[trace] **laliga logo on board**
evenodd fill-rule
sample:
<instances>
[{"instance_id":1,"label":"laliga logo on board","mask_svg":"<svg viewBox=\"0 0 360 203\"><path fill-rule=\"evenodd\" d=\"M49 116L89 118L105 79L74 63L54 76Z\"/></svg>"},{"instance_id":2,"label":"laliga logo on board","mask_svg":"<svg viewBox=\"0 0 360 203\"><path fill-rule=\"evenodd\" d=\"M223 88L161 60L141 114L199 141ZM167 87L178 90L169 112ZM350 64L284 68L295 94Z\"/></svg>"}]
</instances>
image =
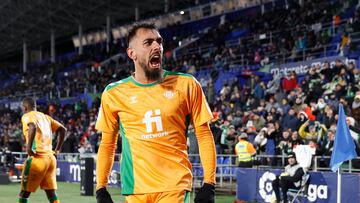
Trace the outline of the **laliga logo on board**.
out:
<instances>
[{"instance_id":1,"label":"laliga logo on board","mask_svg":"<svg viewBox=\"0 0 360 203\"><path fill-rule=\"evenodd\" d=\"M324 185L318 185L310 184L308 190L308 197L307 199L311 202L316 202L317 199L327 199L328 197L328 186Z\"/></svg>"},{"instance_id":2,"label":"laliga logo on board","mask_svg":"<svg viewBox=\"0 0 360 203\"><path fill-rule=\"evenodd\" d=\"M272 197L273 188L272 187L272 181L276 179L276 175L275 174L268 171L267 171L260 177L259 182L259 193L262 199L266 202L270 202ZM328 199L328 186L326 185L320 185L310 184L308 188L307 195L307 200L311 202L315 202L320 199L324 200Z\"/></svg>"},{"instance_id":3,"label":"laliga logo on board","mask_svg":"<svg viewBox=\"0 0 360 203\"><path fill-rule=\"evenodd\" d=\"M266 202L270 202L272 194L273 189L272 186L272 181L276 179L276 175L275 174L268 171L267 171L260 177L259 182L259 193L262 198Z\"/></svg>"}]
</instances>

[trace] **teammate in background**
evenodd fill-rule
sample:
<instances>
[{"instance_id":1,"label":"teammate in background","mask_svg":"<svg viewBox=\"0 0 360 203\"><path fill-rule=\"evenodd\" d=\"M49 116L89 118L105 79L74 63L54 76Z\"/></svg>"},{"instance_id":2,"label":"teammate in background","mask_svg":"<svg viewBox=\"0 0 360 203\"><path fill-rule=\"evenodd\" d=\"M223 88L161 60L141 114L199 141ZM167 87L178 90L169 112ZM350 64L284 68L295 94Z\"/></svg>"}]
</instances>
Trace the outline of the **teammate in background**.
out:
<instances>
[{"instance_id":1,"label":"teammate in background","mask_svg":"<svg viewBox=\"0 0 360 203\"><path fill-rule=\"evenodd\" d=\"M188 159L186 140L187 128L191 122L194 127L199 146L200 157L204 170L203 186L196 195L195 202L208 203L214 203L216 166L216 155L214 141L209 125L212 115L200 85L192 75L166 71L162 69L163 47L163 40L155 26L151 24L140 24L134 26L129 32L127 54L133 60L135 67L135 72L127 78L108 85L103 93L96 128L102 132L102 139L98 153L96 175L97 173L97 186L96 197L98 203L113 203L112 199L106 189L110 171L112 170L117 139L120 130L122 142L121 168L122 194L126 196L126 201L130 203L169 203L190 202L189 194L192 184L191 164Z\"/></svg>"},{"instance_id":2,"label":"teammate in background","mask_svg":"<svg viewBox=\"0 0 360 203\"><path fill-rule=\"evenodd\" d=\"M50 203L59 203L59 201L55 190L57 189L56 176L56 156L60 150L65 138L66 128L60 123L49 116L37 111L36 110L36 102L31 98L27 97L23 99L22 108L24 114L22 117L23 132L26 142L26 150L28 157L24 164L22 175L21 187L21 191L19 195L18 203L27 203L31 192L35 192L39 186L45 191ZM52 151L52 139L55 132L59 133L57 144L55 151Z\"/></svg>"}]
</instances>

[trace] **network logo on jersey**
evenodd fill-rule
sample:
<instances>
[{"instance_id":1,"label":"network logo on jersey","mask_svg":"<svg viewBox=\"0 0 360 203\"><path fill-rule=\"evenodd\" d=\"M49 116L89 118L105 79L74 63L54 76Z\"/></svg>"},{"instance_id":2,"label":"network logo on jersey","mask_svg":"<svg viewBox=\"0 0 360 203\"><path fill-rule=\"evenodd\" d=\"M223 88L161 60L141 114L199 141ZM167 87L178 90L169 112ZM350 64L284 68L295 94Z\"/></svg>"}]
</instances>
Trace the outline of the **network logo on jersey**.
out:
<instances>
[{"instance_id":1,"label":"network logo on jersey","mask_svg":"<svg viewBox=\"0 0 360 203\"><path fill-rule=\"evenodd\" d=\"M146 126L146 131L148 134L141 135L142 139L149 139L161 137L169 135L167 131L162 132L163 130L163 126L162 122L161 113L160 109L156 109L154 110L150 110L146 112L142 121ZM155 125L155 131L153 128L153 122ZM153 133L155 132L160 132L158 133Z\"/></svg>"},{"instance_id":2,"label":"network logo on jersey","mask_svg":"<svg viewBox=\"0 0 360 203\"><path fill-rule=\"evenodd\" d=\"M271 200L273 190L272 185L272 181L276 179L276 175L275 174L268 171L267 171L260 177L259 182L259 193L262 198L266 202L270 202Z\"/></svg>"}]
</instances>

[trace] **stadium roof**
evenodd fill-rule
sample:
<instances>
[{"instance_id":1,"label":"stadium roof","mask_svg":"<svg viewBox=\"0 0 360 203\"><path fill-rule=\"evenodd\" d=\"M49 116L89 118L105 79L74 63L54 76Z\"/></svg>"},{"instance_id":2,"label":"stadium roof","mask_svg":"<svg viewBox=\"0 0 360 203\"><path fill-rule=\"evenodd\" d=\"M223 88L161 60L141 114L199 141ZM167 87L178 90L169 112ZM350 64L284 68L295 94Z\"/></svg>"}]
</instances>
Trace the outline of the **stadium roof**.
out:
<instances>
[{"instance_id":1,"label":"stadium roof","mask_svg":"<svg viewBox=\"0 0 360 203\"><path fill-rule=\"evenodd\" d=\"M150 14L161 14L164 10L165 0L30 0L0 0L0 56L12 52L18 52L22 50L22 45L24 38L27 42L28 46L33 46L50 41L50 35L52 28L55 33L55 38L76 35L78 31L78 24L82 24L84 33L88 31L104 29L106 24L106 17L108 14L111 18L112 26L126 24L135 20L135 7L138 6L140 18ZM170 9L173 7L178 8L192 1L168 0Z\"/></svg>"}]
</instances>

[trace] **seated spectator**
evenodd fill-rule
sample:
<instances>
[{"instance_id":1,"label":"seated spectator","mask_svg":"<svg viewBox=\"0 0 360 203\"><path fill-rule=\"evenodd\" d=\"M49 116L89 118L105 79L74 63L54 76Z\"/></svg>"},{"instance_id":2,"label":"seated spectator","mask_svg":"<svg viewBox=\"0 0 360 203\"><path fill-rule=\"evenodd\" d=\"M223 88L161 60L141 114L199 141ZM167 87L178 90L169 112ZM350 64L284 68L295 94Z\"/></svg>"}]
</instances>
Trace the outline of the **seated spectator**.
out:
<instances>
[{"instance_id":1,"label":"seated spectator","mask_svg":"<svg viewBox=\"0 0 360 203\"><path fill-rule=\"evenodd\" d=\"M301 183L302 177L305 173L303 169L297 162L296 157L294 152L290 152L288 156L288 163L289 163L285 168L284 172L277 176L275 180L272 182L272 186L276 197L276 201L279 202L282 200L283 202L287 202L287 191L290 189L299 189L301 185ZM280 189L281 187L282 195L282 199L280 196Z\"/></svg>"}]
</instances>

